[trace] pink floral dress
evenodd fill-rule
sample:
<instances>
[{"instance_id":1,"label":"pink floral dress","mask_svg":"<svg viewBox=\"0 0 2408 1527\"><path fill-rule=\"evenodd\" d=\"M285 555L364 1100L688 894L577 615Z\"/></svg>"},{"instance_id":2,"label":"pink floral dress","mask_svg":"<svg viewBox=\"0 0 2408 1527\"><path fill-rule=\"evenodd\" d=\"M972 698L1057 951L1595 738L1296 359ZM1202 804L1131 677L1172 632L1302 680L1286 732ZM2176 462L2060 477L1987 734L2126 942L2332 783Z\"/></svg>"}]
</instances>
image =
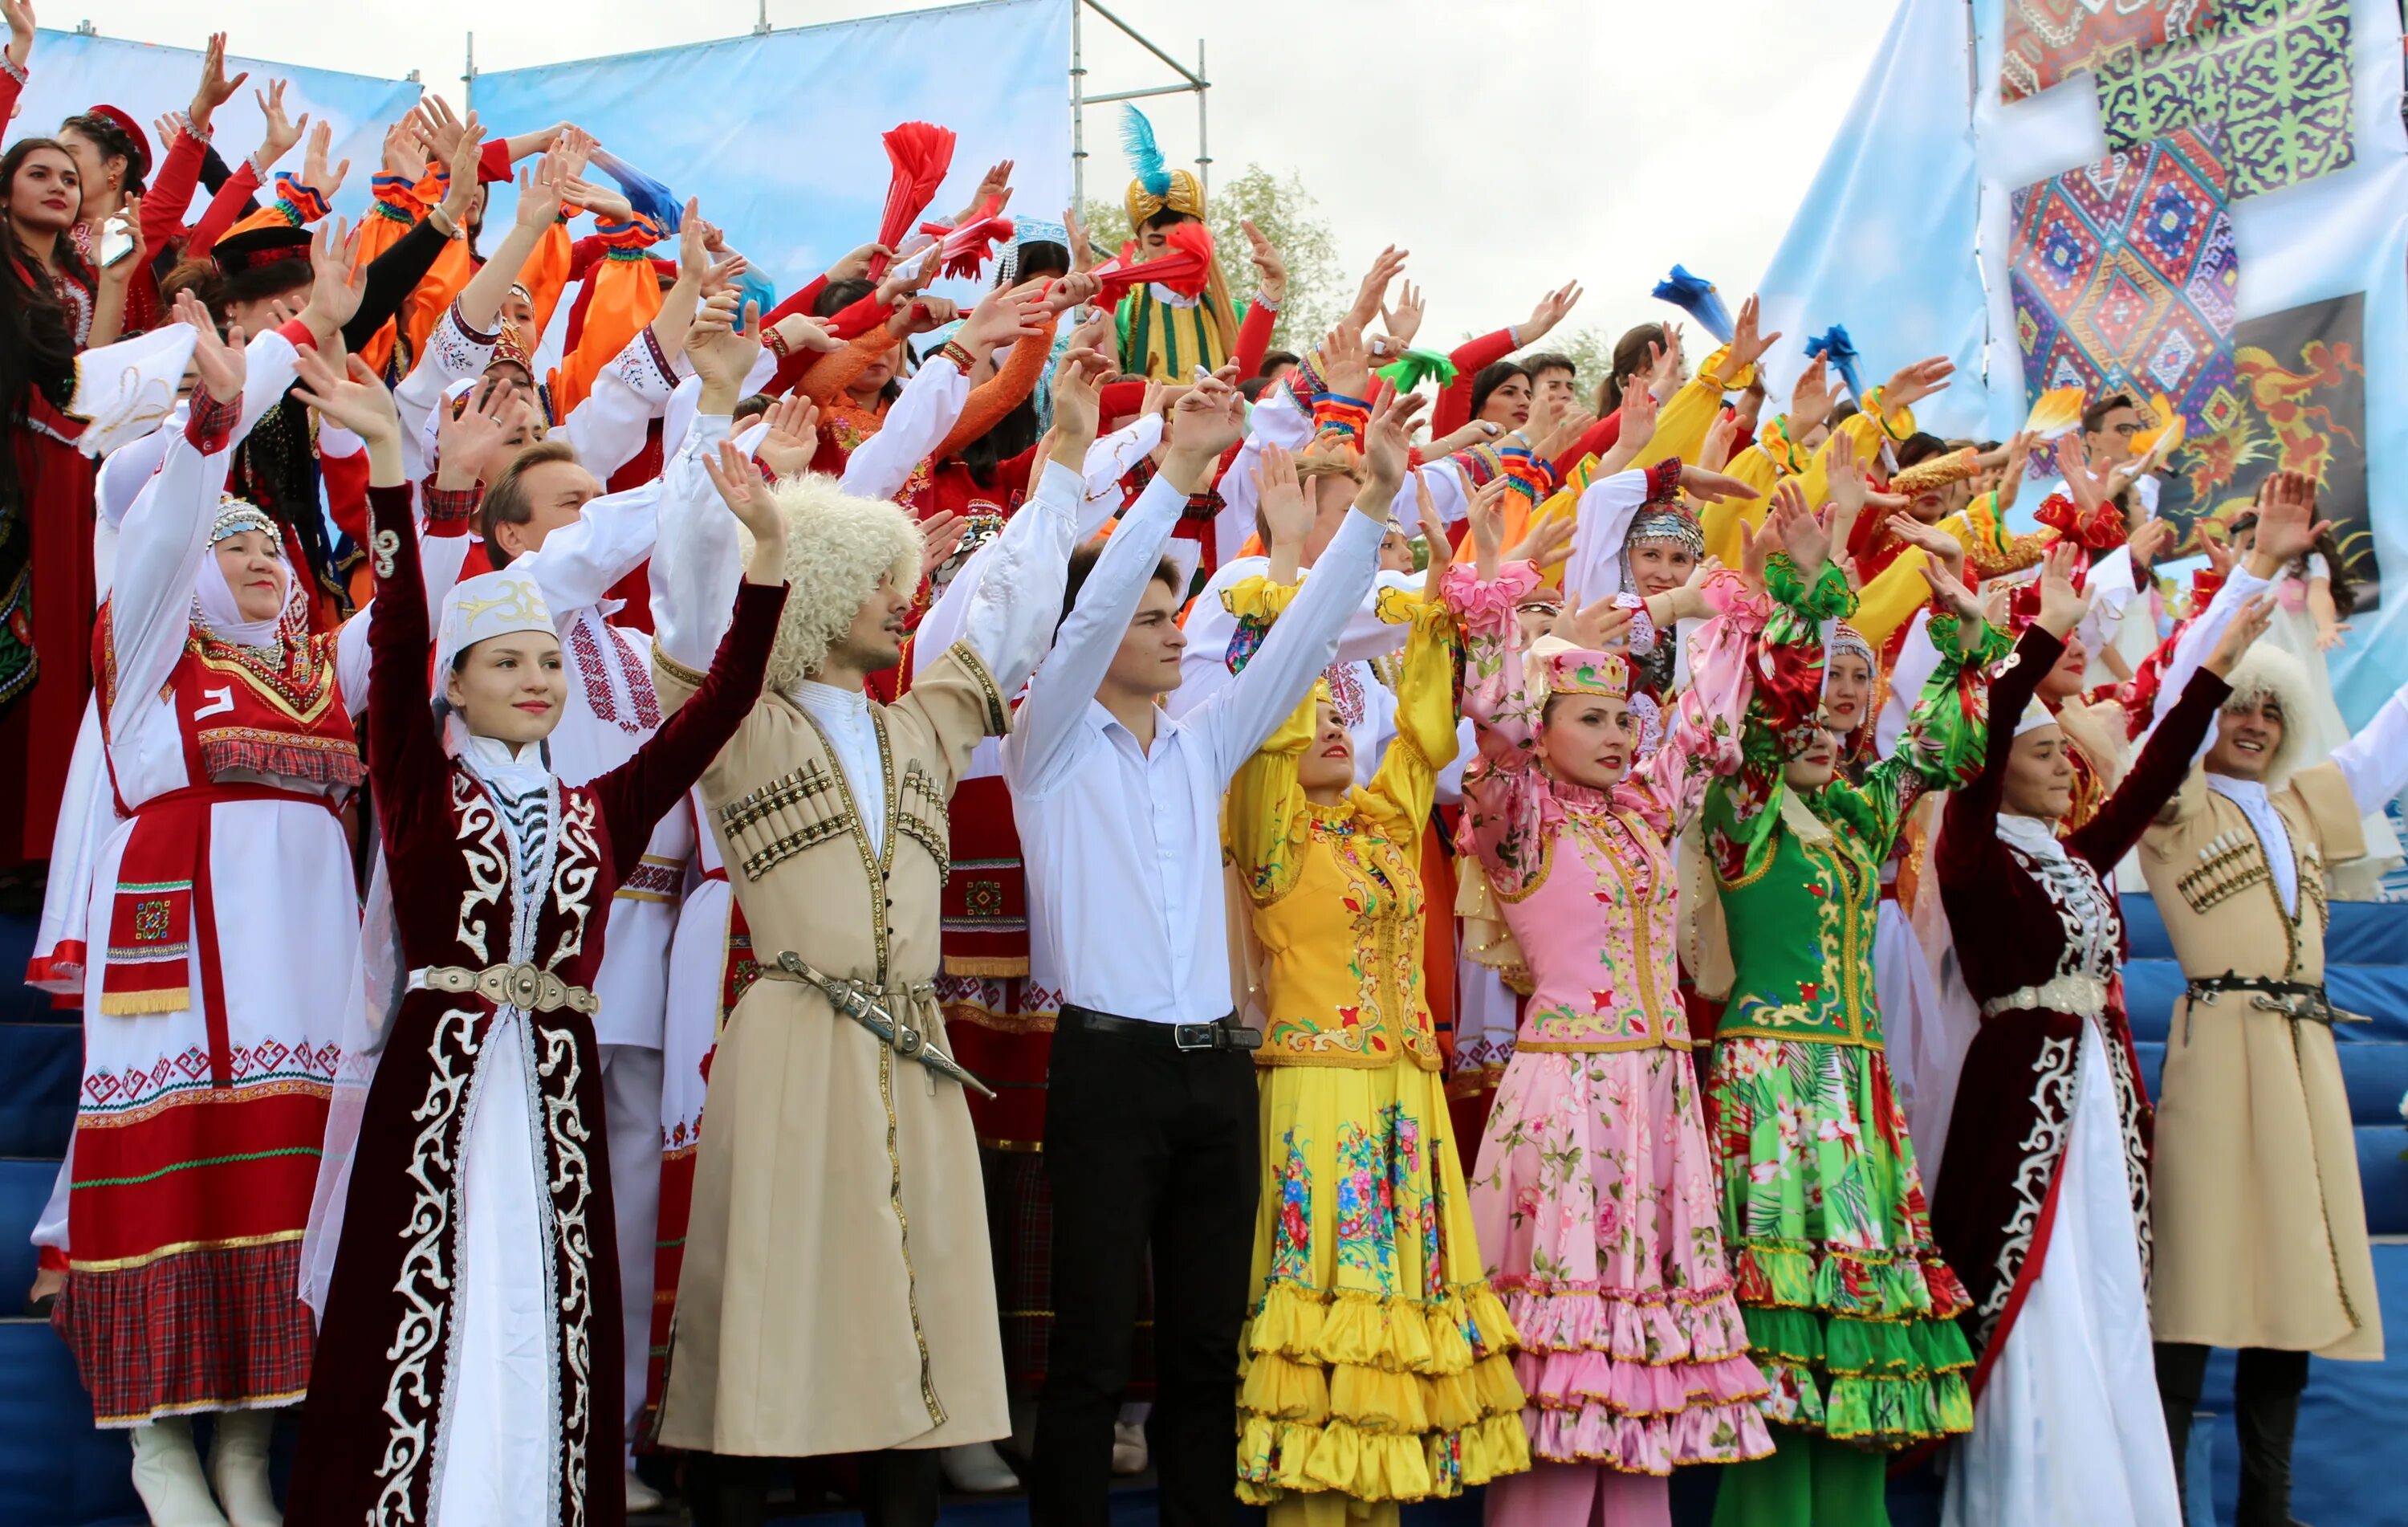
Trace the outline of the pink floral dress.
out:
<instances>
[{"instance_id":1,"label":"pink floral dress","mask_svg":"<svg viewBox=\"0 0 2408 1527\"><path fill-rule=\"evenodd\" d=\"M1545 1462L1599 1464L1624 1475L1666 1476L1675 1466L1765 1457L1773 1446L1756 1404L1767 1387L1753 1362L1722 1242L1714 1169L1678 984L1673 840L1702 801L1707 779L1737 767L1739 728L1751 691L1747 655L1769 608L1733 574L1716 574L1707 591L1720 613L1700 628L1692 654L1693 685L1668 713L1662 745L1609 793L1556 780L1540 765L1539 736L1549 691L1545 665L1522 662L1512 606L1535 574L1519 565L1486 585L1458 569L1445 586L1468 638L1465 711L1479 726L1482 757L1464 782L1469 835L1536 983L1480 1147L1469 1193L1490 1282L1503 1295L1524 1347L1516 1358L1534 1457Z\"/></svg>"}]
</instances>

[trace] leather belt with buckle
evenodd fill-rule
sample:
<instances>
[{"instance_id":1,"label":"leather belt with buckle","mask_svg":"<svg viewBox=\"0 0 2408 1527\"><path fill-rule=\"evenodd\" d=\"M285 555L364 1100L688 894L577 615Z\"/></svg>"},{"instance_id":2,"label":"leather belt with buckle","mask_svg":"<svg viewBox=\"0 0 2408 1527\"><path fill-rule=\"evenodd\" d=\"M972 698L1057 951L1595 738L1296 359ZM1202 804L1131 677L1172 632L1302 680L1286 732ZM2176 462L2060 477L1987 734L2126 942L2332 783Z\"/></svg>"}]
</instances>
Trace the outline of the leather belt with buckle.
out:
<instances>
[{"instance_id":1,"label":"leather belt with buckle","mask_svg":"<svg viewBox=\"0 0 2408 1527\"><path fill-rule=\"evenodd\" d=\"M1122 1017L1067 1003L1060 1010L1058 1022L1088 1030L1158 1044L1168 1042L1172 1048L1184 1052L1217 1050L1250 1052L1261 1047L1262 1034L1240 1024L1235 1015L1211 1022L1176 1024Z\"/></svg>"}]
</instances>

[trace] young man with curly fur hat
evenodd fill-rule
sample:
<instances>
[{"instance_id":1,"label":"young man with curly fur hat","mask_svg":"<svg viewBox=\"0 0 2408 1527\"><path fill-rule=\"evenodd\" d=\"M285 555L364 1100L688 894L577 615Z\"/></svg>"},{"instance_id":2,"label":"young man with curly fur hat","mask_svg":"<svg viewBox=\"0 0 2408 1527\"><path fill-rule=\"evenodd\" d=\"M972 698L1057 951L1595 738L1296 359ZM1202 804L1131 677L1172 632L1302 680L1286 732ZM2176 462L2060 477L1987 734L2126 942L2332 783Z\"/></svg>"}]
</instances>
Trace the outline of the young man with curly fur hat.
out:
<instances>
[{"instance_id":1,"label":"young man with curly fur hat","mask_svg":"<svg viewBox=\"0 0 2408 1527\"><path fill-rule=\"evenodd\" d=\"M700 1521L739 1527L764 1520L766 1459L861 1453L866 1517L875 1527L926 1527L938 1515L938 1449L1010 1432L978 1156L962 1087L831 1004L865 1001L949 1055L934 989L948 851L946 801L979 740L1007 729L1007 702L1043 654L1061 599L1095 417L1098 355L1057 374L1054 443L1039 489L993 544L1009 571L982 583L963 637L893 706L870 702L863 680L899 662L903 621L921 578L923 540L907 511L846 481L803 472L772 484L727 437L758 338L751 318L691 353L703 387L695 427L664 476L661 542L652 565L658 690L667 710L686 700L731 613L740 547L714 499L773 497L791 526L787 569L793 591L755 709L701 781L702 815L726 863L761 967L729 1016L713 1058L660 1423L664 1444L717 1455L694 1494ZM983 355L1036 329L1031 297L993 293L917 381L956 415Z\"/></svg>"},{"instance_id":2,"label":"young man with curly fur hat","mask_svg":"<svg viewBox=\"0 0 2408 1527\"><path fill-rule=\"evenodd\" d=\"M2323 764L2291 772L2286 742L2306 687L2295 659L2261 642L2230 671L2229 699L2195 771L2142 843L2141 864L2189 985L2173 1020L2155 1122L2153 1320L2159 1386L2177 1462L2183 1457L2211 1346L2240 1348L2234 1409L2241 1445L2241 1527L2287 1527L2292 1440L2311 1352L2329 1360L2380 1361L2383 1340L2351 1121L2331 1025L2342 1018L2325 997L2326 867L2363 854L2360 821L2408 785L2408 688ZM2268 497L2255 550L2178 645L2160 695L2176 694L2243 601L2265 594L2315 540L2312 484L2288 474Z\"/></svg>"}]
</instances>

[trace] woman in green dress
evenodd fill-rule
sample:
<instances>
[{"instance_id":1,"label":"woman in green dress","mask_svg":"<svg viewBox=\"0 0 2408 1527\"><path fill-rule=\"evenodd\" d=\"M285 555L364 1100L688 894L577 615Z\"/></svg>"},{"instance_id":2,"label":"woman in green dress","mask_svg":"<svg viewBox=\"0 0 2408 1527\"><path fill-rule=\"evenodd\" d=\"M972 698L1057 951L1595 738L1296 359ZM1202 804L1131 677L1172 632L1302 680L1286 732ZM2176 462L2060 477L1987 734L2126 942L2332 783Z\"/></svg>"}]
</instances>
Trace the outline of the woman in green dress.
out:
<instances>
[{"instance_id":1,"label":"woman in green dress","mask_svg":"<svg viewBox=\"0 0 2408 1527\"><path fill-rule=\"evenodd\" d=\"M1881 867L1918 795L1972 779L1984 746L1988 665L2006 651L1971 596L1944 572L1929 573L1938 606L1930 636L1943 655L1896 751L1853 783L1838 773L1835 738L1822 724L1823 624L1851 614L1855 598L1799 493L1785 483L1769 522L1788 550L1767 567L1774 609L1764 631L1739 772L1710 786L1703 825L1720 910L1705 918L1710 939L1727 929L1731 994L1714 1035L1706 1115L1722 1168L1724 1243L1730 1252L1752 1352L1771 1390L1761 1404L1776 1435L1775 1455L1723 1472L1716 1527L1844 1527L1886 1523L1883 1483L1890 1451L1971 1429L1965 1374L1974 1360L1954 1318L1968 1302L1932 1241L1924 1188L1885 1055L1871 966Z\"/></svg>"}]
</instances>

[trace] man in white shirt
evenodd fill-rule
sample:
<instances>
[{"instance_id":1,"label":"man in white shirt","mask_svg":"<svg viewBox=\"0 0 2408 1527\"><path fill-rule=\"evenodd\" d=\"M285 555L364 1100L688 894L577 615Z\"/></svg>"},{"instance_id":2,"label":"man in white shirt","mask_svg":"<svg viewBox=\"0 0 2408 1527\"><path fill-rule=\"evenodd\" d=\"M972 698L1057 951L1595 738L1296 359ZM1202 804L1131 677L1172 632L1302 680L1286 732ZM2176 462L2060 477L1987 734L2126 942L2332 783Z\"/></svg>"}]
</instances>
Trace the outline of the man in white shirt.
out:
<instances>
[{"instance_id":1,"label":"man in white shirt","mask_svg":"<svg viewBox=\"0 0 2408 1527\"><path fill-rule=\"evenodd\" d=\"M1227 783L1334 657L1340 628L1369 592L1389 506L1404 476L1411 397L1371 420L1365 487L1305 588L1243 671L1203 705L1174 721L1156 701L1181 683L1180 581L1162 553L1189 498L1211 489L1215 459L1240 436L1241 399L1216 382L1181 398L1164 467L1092 562L1073 558L1068 612L1001 752L1027 863L1030 932L1064 982L1049 1078L1045 1158L1054 1191L1054 1321L1033 1462L1031 1517L1041 1525L1104 1523L1111 1447L1149 1246L1155 1287L1157 1399L1150 1425L1165 1523L1228 1522L1234 1512L1229 1455L1238 1341L1245 1308L1259 1174L1254 1034L1235 1022L1218 822Z\"/></svg>"}]
</instances>

